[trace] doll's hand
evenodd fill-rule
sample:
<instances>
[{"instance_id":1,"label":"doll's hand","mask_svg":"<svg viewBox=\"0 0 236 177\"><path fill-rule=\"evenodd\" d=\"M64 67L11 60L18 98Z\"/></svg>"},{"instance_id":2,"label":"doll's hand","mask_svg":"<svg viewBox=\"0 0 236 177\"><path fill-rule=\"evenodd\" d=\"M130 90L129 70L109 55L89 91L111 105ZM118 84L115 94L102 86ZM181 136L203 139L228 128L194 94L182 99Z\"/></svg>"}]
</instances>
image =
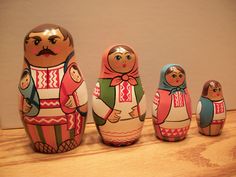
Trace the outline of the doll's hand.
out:
<instances>
[{"instance_id":1,"label":"doll's hand","mask_svg":"<svg viewBox=\"0 0 236 177\"><path fill-rule=\"evenodd\" d=\"M65 104L66 107L74 109L72 108L76 108L76 104L74 99L72 95L70 95L68 100Z\"/></svg>"},{"instance_id":2,"label":"doll's hand","mask_svg":"<svg viewBox=\"0 0 236 177\"><path fill-rule=\"evenodd\" d=\"M22 109L23 113L27 113L31 110L32 106L28 103L27 99L23 99L23 111Z\"/></svg>"},{"instance_id":3,"label":"doll's hand","mask_svg":"<svg viewBox=\"0 0 236 177\"><path fill-rule=\"evenodd\" d=\"M118 114L122 113L121 112L120 110L115 110L115 108L109 116L108 119L111 123L115 123L119 121L120 117Z\"/></svg>"},{"instance_id":4,"label":"doll's hand","mask_svg":"<svg viewBox=\"0 0 236 177\"><path fill-rule=\"evenodd\" d=\"M138 111L137 105L136 107L135 105L132 109L132 111L128 114L133 118L135 118L139 116Z\"/></svg>"}]
</instances>

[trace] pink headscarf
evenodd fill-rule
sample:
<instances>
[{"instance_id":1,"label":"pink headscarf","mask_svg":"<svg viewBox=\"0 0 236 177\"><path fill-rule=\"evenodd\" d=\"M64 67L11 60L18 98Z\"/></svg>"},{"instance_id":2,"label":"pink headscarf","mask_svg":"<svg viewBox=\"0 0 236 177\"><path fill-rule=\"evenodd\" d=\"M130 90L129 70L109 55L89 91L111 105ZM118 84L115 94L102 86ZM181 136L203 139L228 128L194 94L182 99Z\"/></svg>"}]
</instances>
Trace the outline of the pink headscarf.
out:
<instances>
[{"instance_id":1,"label":"pink headscarf","mask_svg":"<svg viewBox=\"0 0 236 177\"><path fill-rule=\"evenodd\" d=\"M136 59L133 69L129 72L124 74L115 72L110 66L108 62L108 55L110 51L113 47L119 46L121 45L114 45L106 49L103 55L102 59L102 63L101 70L99 78L103 79L107 78L111 78L112 79L111 86L115 86L119 84L123 81L127 81L132 85L136 85L137 83L136 79L139 75L138 74L138 64L137 60L138 60L137 56L134 52ZM132 48L131 49L134 51Z\"/></svg>"}]
</instances>

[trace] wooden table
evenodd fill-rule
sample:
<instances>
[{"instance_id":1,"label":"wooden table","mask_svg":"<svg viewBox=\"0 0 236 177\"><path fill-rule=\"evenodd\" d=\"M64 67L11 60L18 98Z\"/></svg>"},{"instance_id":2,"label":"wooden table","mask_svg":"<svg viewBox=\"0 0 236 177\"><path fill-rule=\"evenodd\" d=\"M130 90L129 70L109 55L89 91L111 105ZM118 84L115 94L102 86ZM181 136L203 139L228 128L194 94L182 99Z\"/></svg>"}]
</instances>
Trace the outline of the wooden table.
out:
<instances>
[{"instance_id":1,"label":"wooden table","mask_svg":"<svg viewBox=\"0 0 236 177\"><path fill-rule=\"evenodd\" d=\"M219 177L226 176L236 176L236 111L229 111L227 115L227 119L222 135L215 137L207 137L199 134L196 125L195 117L194 117L186 140L179 142L163 142L155 138L151 119L146 119L141 139L135 144L131 146L115 148L107 146L101 143L96 129L94 124L88 124L85 133L82 144L76 149L66 153L47 155L33 152L29 145L29 141L23 129L4 130L0 130L0 177L9 177L20 176L25 177L36 176L45 177L50 176L55 177L63 176L72 177L76 176L81 177L93 176L100 177L130 177L162 177L169 176L174 177L179 176L183 177L200 176L206 176L204 177L215 176Z\"/></svg>"}]
</instances>

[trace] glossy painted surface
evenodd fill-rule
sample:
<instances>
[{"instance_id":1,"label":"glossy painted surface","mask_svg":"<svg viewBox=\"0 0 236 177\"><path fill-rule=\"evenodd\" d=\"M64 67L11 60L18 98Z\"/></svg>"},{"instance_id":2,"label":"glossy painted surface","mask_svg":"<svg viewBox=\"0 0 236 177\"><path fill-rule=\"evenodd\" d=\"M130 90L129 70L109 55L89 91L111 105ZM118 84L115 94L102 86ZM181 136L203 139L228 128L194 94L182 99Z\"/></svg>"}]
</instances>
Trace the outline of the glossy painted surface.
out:
<instances>
[{"instance_id":1,"label":"glossy painted surface","mask_svg":"<svg viewBox=\"0 0 236 177\"><path fill-rule=\"evenodd\" d=\"M93 116L99 132L104 143L110 145L119 146L128 145L133 143L138 140L141 135L142 128L146 113L146 104L145 95L143 90L138 72L138 59L136 54L130 47L122 45L118 45L110 47L106 50L103 56L102 61L102 66L101 70L93 95Z\"/></svg>"},{"instance_id":2,"label":"glossy painted surface","mask_svg":"<svg viewBox=\"0 0 236 177\"><path fill-rule=\"evenodd\" d=\"M196 112L197 121L199 130L200 133L204 135L213 136L220 135L222 131L225 122L226 114L226 108L221 85L218 81L212 80L210 80L205 83L203 87L202 94L199 100Z\"/></svg>"},{"instance_id":3,"label":"glossy painted surface","mask_svg":"<svg viewBox=\"0 0 236 177\"><path fill-rule=\"evenodd\" d=\"M153 121L156 137L162 140L169 141L179 141L184 139L187 135L191 120L192 113L191 110L191 101L186 84L186 76L185 72L181 66L176 64L168 64L163 67L161 71L160 82L159 86L154 97L153 104L153 112L152 110L153 117Z\"/></svg>"},{"instance_id":4,"label":"glossy painted surface","mask_svg":"<svg viewBox=\"0 0 236 177\"><path fill-rule=\"evenodd\" d=\"M45 153L55 153L68 151L76 147L80 144L84 131L87 113L87 91L85 82L77 64L74 54L73 40L69 32L60 26L51 24L45 24L36 27L33 29L26 35L24 45L24 62L22 75L19 83L20 99L19 108L21 117L25 127L25 129L30 138L35 151Z\"/></svg>"}]
</instances>

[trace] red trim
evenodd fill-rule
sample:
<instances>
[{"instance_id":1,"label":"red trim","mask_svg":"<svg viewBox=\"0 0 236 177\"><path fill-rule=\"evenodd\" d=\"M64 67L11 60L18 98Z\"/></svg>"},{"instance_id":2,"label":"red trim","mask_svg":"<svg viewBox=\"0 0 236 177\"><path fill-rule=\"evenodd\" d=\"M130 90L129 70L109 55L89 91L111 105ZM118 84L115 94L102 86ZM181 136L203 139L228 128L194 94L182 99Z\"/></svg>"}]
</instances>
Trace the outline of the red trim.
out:
<instances>
[{"instance_id":1,"label":"red trim","mask_svg":"<svg viewBox=\"0 0 236 177\"><path fill-rule=\"evenodd\" d=\"M215 108L215 114L220 114L225 112L224 106L225 108L223 100L222 102L218 103L220 102L215 102L213 103Z\"/></svg>"},{"instance_id":2,"label":"red trim","mask_svg":"<svg viewBox=\"0 0 236 177\"><path fill-rule=\"evenodd\" d=\"M36 126L35 125L27 124L26 123L27 130L28 128L29 135L34 143L40 141L40 138L36 129Z\"/></svg>"},{"instance_id":3,"label":"red trim","mask_svg":"<svg viewBox=\"0 0 236 177\"><path fill-rule=\"evenodd\" d=\"M178 137L186 136L189 129L189 126L185 126L187 127L177 128L176 129L166 128L160 127L161 132L162 136L167 137L173 138Z\"/></svg>"},{"instance_id":4,"label":"red trim","mask_svg":"<svg viewBox=\"0 0 236 177\"><path fill-rule=\"evenodd\" d=\"M111 114L113 110L111 109L109 109L109 110L105 116L104 119L108 119L109 115Z\"/></svg>"},{"instance_id":5,"label":"red trim","mask_svg":"<svg viewBox=\"0 0 236 177\"><path fill-rule=\"evenodd\" d=\"M40 102L40 108L44 109L49 108L60 108L60 102L58 97L58 99L56 98L54 99L41 99Z\"/></svg>"},{"instance_id":6,"label":"red trim","mask_svg":"<svg viewBox=\"0 0 236 177\"><path fill-rule=\"evenodd\" d=\"M79 101L78 96L76 92L75 91L72 95L75 101L76 107L80 106L79 105Z\"/></svg>"},{"instance_id":7,"label":"red trim","mask_svg":"<svg viewBox=\"0 0 236 177\"><path fill-rule=\"evenodd\" d=\"M224 119L220 120L214 120L213 119L212 124L224 124L225 119L224 121Z\"/></svg>"},{"instance_id":8,"label":"red trim","mask_svg":"<svg viewBox=\"0 0 236 177\"><path fill-rule=\"evenodd\" d=\"M69 127L67 127L69 130L74 128L75 126L76 119L75 121L76 117L76 115L72 113L73 114L67 114L66 117L68 122L67 125Z\"/></svg>"},{"instance_id":9,"label":"red trim","mask_svg":"<svg viewBox=\"0 0 236 177\"><path fill-rule=\"evenodd\" d=\"M29 124L42 125L57 125L66 124L67 122L66 116L64 115L60 115L62 116L43 116L31 117L25 116L24 118L25 122Z\"/></svg>"},{"instance_id":10,"label":"red trim","mask_svg":"<svg viewBox=\"0 0 236 177\"><path fill-rule=\"evenodd\" d=\"M100 86L95 86L95 88L93 94L95 97L99 97L100 95Z\"/></svg>"},{"instance_id":11,"label":"red trim","mask_svg":"<svg viewBox=\"0 0 236 177\"><path fill-rule=\"evenodd\" d=\"M119 87L119 102L132 102L132 86L128 81L124 81L120 83L118 87ZM123 95L124 93L122 100L121 97L121 92L123 92ZM121 91L121 87L125 88L123 89L125 90ZM130 92L130 94L129 96L127 92L124 91L126 91ZM124 98L124 96L127 96L127 98ZM127 84L126 86L123 84ZM129 86L131 87L128 87Z\"/></svg>"},{"instance_id":12,"label":"red trim","mask_svg":"<svg viewBox=\"0 0 236 177\"><path fill-rule=\"evenodd\" d=\"M54 126L41 126L43 133L46 143L53 147L53 148L57 149L56 135L55 134Z\"/></svg>"},{"instance_id":13,"label":"red trim","mask_svg":"<svg viewBox=\"0 0 236 177\"><path fill-rule=\"evenodd\" d=\"M140 111L140 107L138 103L137 107L138 115L140 116L141 115Z\"/></svg>"}]
</instances>

